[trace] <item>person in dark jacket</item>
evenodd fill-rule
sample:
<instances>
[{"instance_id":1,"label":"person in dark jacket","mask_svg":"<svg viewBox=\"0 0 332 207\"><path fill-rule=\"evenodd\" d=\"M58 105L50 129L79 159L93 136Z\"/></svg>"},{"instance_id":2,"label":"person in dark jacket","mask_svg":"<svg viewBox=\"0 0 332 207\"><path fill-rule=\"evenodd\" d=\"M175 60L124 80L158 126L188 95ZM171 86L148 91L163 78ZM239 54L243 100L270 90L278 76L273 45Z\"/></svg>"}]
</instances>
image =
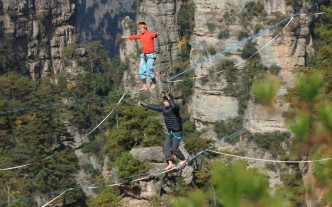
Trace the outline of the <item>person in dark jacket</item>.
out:
<instances>
[{"instance_id":1,"label":"person in dark jacket","mask_svg":"<svg viewBox=\"0 0 332 207\"><path fill-rule=\"evenodd\" d=\"M148 108L156 111L163 112L164 120L168 131L166 135L166 139L164 145L164 154L166 158L168 165L164 170L168 170L174 167L174 160L172 154L173 154L180 160L179 165L180 166L184 165L187 161L185 157L182 152L178 148L183 136L182 127L182 122L179 111L180 109L178 105L174 103L173 99L166 92L163 97L164 104L162 105L141 104Z\"/></svg>"}]
</instances>

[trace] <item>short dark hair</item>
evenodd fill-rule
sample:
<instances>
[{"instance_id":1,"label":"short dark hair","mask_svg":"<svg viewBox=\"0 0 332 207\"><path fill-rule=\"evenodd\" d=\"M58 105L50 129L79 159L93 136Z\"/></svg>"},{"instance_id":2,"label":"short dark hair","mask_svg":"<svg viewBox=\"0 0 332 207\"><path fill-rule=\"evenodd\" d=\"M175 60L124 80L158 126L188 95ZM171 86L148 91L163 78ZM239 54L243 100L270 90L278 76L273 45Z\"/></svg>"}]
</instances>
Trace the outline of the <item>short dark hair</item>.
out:
<instances>
[{"instance_id":1,"label":"short dark hair","mask_svg":"<svg viewBox=\"0 0 332 207\"><path fill-rule=\"evenodd\" d=\"M168 102L168 98L165 96L163 96L163 100L167 100Z\"/></svg>"},{"instance_id":2,"label":"short dark hair","mask_svg":"<svg viewBox=\"0 0 332 207\"><path fill-rule=\"evenodd\" d=\"M146 25L146 23L144 22L139 22L138 25Z\"/></svg>"}]
</instances>

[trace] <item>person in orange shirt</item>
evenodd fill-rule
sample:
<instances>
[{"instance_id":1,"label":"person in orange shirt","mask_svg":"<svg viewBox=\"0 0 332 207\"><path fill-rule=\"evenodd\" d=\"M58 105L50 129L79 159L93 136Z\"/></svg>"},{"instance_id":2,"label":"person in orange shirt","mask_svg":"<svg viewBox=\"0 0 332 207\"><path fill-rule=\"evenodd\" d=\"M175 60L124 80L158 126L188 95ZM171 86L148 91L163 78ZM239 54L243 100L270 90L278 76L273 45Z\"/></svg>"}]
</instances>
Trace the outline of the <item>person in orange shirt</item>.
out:
<instances>
[{"instance_id":1,"label":"person in orange shirt","mask_svg":"<svg viewBox=\"0 0 332 207\"><path fill-rule=\"evenodd\" d=\"M121 38L134 40L135 39L140 39L141 41L143 53L139 56L141 57L139 74L141 79L143 83L143 87L139 90L141 91L148 90L146 79L147 75L149 76L153 83L149 90L151 90L155 89L157 87L155 75L153 71L154 64L156 57L155 53L154 52L154 39L159 35L157 31L157 33L153 33L147 30L147 27L145 22L140 22L138 25L139 31L140 29L141 34L135 35L125 36L121 36Z\"/></svg>"}]
</instances>

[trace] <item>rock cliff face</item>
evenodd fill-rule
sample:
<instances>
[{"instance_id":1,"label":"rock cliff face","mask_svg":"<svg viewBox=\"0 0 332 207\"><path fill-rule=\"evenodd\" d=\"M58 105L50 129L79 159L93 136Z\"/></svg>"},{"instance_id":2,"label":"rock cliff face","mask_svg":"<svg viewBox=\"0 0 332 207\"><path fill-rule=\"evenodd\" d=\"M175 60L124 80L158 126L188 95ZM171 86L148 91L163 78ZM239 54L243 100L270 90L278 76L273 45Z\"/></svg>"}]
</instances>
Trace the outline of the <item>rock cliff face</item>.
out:
<instances>
[{"instance_id":1,"label":"rock cliff face","mask_svg":"<svg viewBox=\"0 0 332 207\"><path fill-rule=\"evenodd\" d=\"M157 56L154 71L163 79L167 78L172 75L174 75L175 69L178 63L179 53L179 49L177 46L180 40L177 14L181 5L181 1L169 0L164 1L142 0L138 6L137 10L136 23L143 21L147 23L148 30L152 32L159 32L159 36L155 41L155 49ZM131 91L136 89L142 84L138 75L139 65L139 59L138 55L140 50L141 44L138 40L125 40L125 41L120 48L120 58L125 61L130 56L130 63L129 70L125 71L123 81L126 90ZM131 20L127 18L123 21L124 35L131 35L129 24ZM139 33L136 30L132 33Z\"/></svg>"},{"instance_id":2,"label":"rock cliff face","mask_svg":"<svg viewBox=\"0 0 332 207\"><path fill-rule=\"evenodd\" d=\"M23 0L19 1L5 0L1 0L2 10L0 18L0 23L3 24L5 32L9 36L12 41L16 57L16 62L20 63L20 73L26 74L30 74L32 78L37 79L41 77L46 72L60 73L64 68L64 64L60 61L62 47L77 41L77 31L74 25L76 2L72 0L65 1L57 0Z\"/></svg>"},{"instance_id":3,"label":"rock cliff face","mask_svg":"<svg viewBox=\"0 0 332 207\"><path fill-rule=\"evenodd\" d=\"M258 50L264 46L281 31L283 32L268 46L259 53L261 62L266 68L275 65L281 67L278 77L281 81L281 87L278 93L277 103L274 104L275 110L272 114L261 105L249 100L243 114L239 113L240 100L224 91L228 85L226 72L217 75L218 82L214 76L207 80L197 79L194 84L194 93L191 100L189 109L198 129L206 131L203 136L216 139L217 135L214 130L214 122L222 120L228 120L239 116L244 118L243 126L252 125L245 129L252 133L259 133L279 131L287 131L282 114L287 111L288 105L282 102L282 98L288 87L294 87L294 76L291 69L298 66L305 66L307 62L307 55L313 51L312 42L309 27L313 17L304 14L296 17L289 23L288 27L282 30L285 24L275 29L270 30L254 38L253 42ZM211 0L192 0L195 4L195 27L190 39L191 51L190 64L193 65L240 42L241 40L262 30L293 14L293 8L287 6L285 0L276 0L270 1L266 0L254 1L249 0L237 1ZM205 63L195 70L195 76L207 75L216 71L222 70L222 63L226 60L232 60L236 65L247 59L241 57L241 53L244 48L244 44ZM218 149L245 153L247 157L273 158L268 150L263 150L250 140L242 138L234 144L222 143ZM263 7L259 10L262 16L257 15L247 22L240 18L245 11L247 2L253 2ZM292 172L292 167L282 166L273 170L268 170L270 186L282 183L280 171L285 170ZM264 163L253 163L253 167L266 167ZM244 63L236 68L240 70L246 68ZM287 154L287 148L283 149ZM244 34L244 38L239 37Z\"/></svg>"},{"instance_id":4,"label":"rock cliff face","mask_svg":"<svg viewBox=\"0 0 332 207\"><path fill-rule=\"evenodd\" d=\"M102 41L103 46L108 52L111 57L118 55L118 51L119 49L116 43L116 35L122 31L122 26L121 22L125 16L134 17L136 12L135 7L134 0L106 0L108 1L100 0L78 0L77 3L78 7L77 12L77 25L79 32L79 43L84 44L88 44L92 41Z\"/></svg>"},{"instance_id":5,"label":"rock cliff face","mask_svg":"<svg viewBox=\"0 0 332 207\"><path fill-rule=\"evenodd\" d=\"M264 1L253 1L260 3L263 7L261 13L265 12L264 16L261 20L253 19L248 26L240 18L241 12L244 12L246 3L252 0L238 1L194 0L196 8L195 13L195 28L190 40L191 48L191 65L195 64L205 59L234 45L239 42L239 36L245 31L248 35L252 35L272 25L273 19L280 19L279 21L291 15L293 11L284 0ZM296 66L305 66L307 55L312 49L309 26L312 17L304 15L295 18L277 39L260 52L261 63L265 66L277 65L281 67L279 77L282 82L282 86L278 94L280 98L285 93L287 87L293 86L293 77L291 70ZM238 100L231 96L225 94L224 90L227 85L225 74L223 72L219 77L220 81L211 81L205 84L200 80L196 80L194 84L195 90L192 100L191 109L192 116L195 121L197 126L201 129L210 129L209 124L219 120L224 120L238 116ZM260 118L259 124L255 127L249 129L254 132L262 132L278 130L285 130L284 122L282 116L270 116L263 114L264 110L258 105L249 100L245 115L246 124L252 121L256 121ZM195 70L195 76L207 75L211 71L221 70L220 64L226 59L231 60L236 64L240 63L244 61L241 57L241 51L243 45L231 50L209 61ZM269 42L283 27L278 25L278 29L270 30L253 39L256 44L256 48L259 49ZM288 106L278 107L281 112L286 110ZM206 134L214 139L213 130ZM226 30L229 35L222 36ZM237 68L242 69L244 64ZM254 27L260 28L255 31Z\"/></svg>"},{"instance_id":6,"label":"rock cliff face","mask_svg":"<svg viewBox=\"0 0 332 207\"><path fill-rule=\"evenodd\" d=\"M293 8L287 5L285 0L259 0L255 1L249 0L234 1L218 0L193 0L195 7L195 26L189 42L191 47L190 60L190 65L194 65L236 44L247 37L257 33L294 13ZM210 76L207 80L197 79L194 83L194 91L189 101L189 111L198 129L204 131L203 137L217 138L214 128L214 123L223 120L228 120L239 116L244 119L243 127L253 123L255 124L247 129L250 133L257 133L280 131L287 131L282 114L288 109L288 105L278 101L275 105L276 110L275 114L269 114L264 107L258 104L253 100L248 101L243 113L239 113L239 108L242 101L236 97L225 92L228 85L227 74L223 73L216 76ZM295 67L307 65L307 55L313 50L309 27L313 17L306 15L299 15L291 21L283 31L284 24L266 32L253 39L253 43L258 50L265 45L274 37L281 32L279 36L268 46L259 53L261 63L265 68L275 65L281 67L277 77L281 80L281 87L278 93L278 100L282 100L282 96L286 93L287 88L294 86L294 77L291 70ZM158 56L155 69L163 78L175 75L176 61L179 56L179 50L177 46L180 40L177 24L177 15L182 5L180 1L155 1L143 0L137 9L138 13L135 22L147 21L150 30L161 34L155 45ZM126 91L132 91L141 84L137 73L139 61L137 55L140 43L133 41L126 40L122 45L120 52L123 61L130 61L130 70L125 71L123 83ZM230 60L237 64L242 63L246 58L241 57L245 43L207 62L195 69L195 77L207 75L222 69L222 65L226 60ZM241 151L249 157L272 158L271 153L258 147L255 143L245 139L241 139L234 144L222 143L219 149L234 151ZM268 171L270 178L270 187L281 184L280 171L285 169L291 172L293 170L285 165L280 168ZM247 19L241 19L242 14L246 12L246 5L250 2L254 2L253 6L257 6L260 11ZM123 21L124 35L130 35L129 25L130 21L128 17ZM245 64L241 64L235 69L240 71L245 68ZM253 167L265 167L263 163L254 163Z\"/></svg>"},{"instance_id":7,"label":"rock cliff face","mask_svg":"<svg viewBox=\"0 0 332 207\"><path fill-rule=\"evenodd\" d=\"M151 176L141 180L136 185L124 190L130 195L140 199L147 199L153 197L158 197L161 195L161 191L166 192L171 192L171 186L176 185L175 178L177 177L181 177L185 184L189 185L193 180L194 167L188 165L178 170L175 170L168 173L157 173L156 175L152 174ZM140 148L132 149L130 153L135 157L145 162L149 165L151 171L159 170L165 168L167 165L164 156L162 147L149 147L147 148ZM182 141L179 147L182 152L186 158L189 158L189 153L185 149Z\"/></svg>"}]
</instances>

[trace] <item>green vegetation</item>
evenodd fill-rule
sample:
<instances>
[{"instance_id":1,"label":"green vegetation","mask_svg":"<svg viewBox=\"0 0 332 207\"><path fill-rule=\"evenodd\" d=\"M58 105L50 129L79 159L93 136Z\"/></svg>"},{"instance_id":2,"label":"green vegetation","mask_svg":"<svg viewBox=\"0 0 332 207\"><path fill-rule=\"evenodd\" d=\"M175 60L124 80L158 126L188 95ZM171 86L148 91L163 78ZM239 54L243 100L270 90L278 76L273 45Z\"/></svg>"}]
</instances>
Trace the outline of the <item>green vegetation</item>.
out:
<instances>
[{"instance_id":1,"label":"green vegetation","mask_svg":"<svg viewBox=\"0 0 332 207\"><path fill-rule=\"evenodd\" d=\"M66 64L66 66L69 66L71 60L76 60L79 65L79 66L83 67L85 71L90 73L92 74L102 72L106 72L108 68L109 70L110 64L108 60L108 56L106 52L103 48L100 41L95 41L88 45L80 45L75 43L67 46L63 51L63 58Z\"/></svg>"},{"instance_id":2,"label":"green vegetation","mask_svg":"<svg viewBox=\"0 0 332 207\"><path fill-rule=\"evenodd\" d=\"M328 80L331 76L331 65L332 59L329 54L332 42L331 29L331 1L322 2L320 9L328 14L321 17L315 24L314 30L315 36L314 41L317 57L311 60L310 67L306 67L296 68L297 77L295 89L289 90L287 97L287 101L291 103L289 111L287 115L287 121L289 129L295 134L296 138L293 144L293 156L299 158L307 156L311 159L318 159L331 157L331 142L331 134L329 117L331 116L331 112L330 107L332 82ZM312 197L317 196L316 191L317 188L326 190L320 202L319 206L328 206L332 204L331 196L332 192L332 168L331 162L326 162L322 163L315 163L312 169L314 178L309 181L305 186L298 188L303 185L300 176L290 179L291 181L287 186L287 191L295 205L301 205L304 199L297 199L301 196ZM322 79L328 79L324 82Z\"/></svg>"},{"instance_id":3,"label":"green vegetation","mask_svg":"<svg viewBox=\"0 0 332 207\"><path fill-rule=\"evenodd\" d=\"M127 28L123 28L126 29L130 28L129 29L131 35L138 33L137 32L137 27L138 27L135 21L134 21L130 19L126 22L127 24Z\"/></svg>"},{"instance_id":4,"label":"green vegetation","mask_svg":"<svg viewBox=\"0 0 332 207\"><path fill-rule=\"evenodd\" d=\"M234 14L233 13L233 12L226 11L223 16L222 21L223 22L228 26L236 22L236 18Z\"/></svg>"},{"instance_id":5,"label":"green vegetation","mask_svg":"<svg viewBox=\"0 0 332 207\"><path fill-rule=\"evenodd\" d=\"M249 134L248 137L249 141L252 141L256 143L259 147L268 151L275 157L285 155L288 150L289 152L289 149L284 149L282 148L282 144L286 144L286 146L289 146L291 140L291 135L289 132L285 132L276 131L272 132L260 133Z\"/></svg>"},{"instance_id":6,"label":"green vegetation","mask_svg":"<svg viewBox=\"0 0 332 207\"><path fill-rule=\"evenodd\" d=\"M149 146L161 145L163 134L162 126L158 119L154 118L152 115L156 113L152 111L148 111L143 107L130 105L120 106L119 110L121 110L121 114L119 114L118 120L120 124L119 126L112 130L110 137L110 141L116 141L122 148L126 150L130 149L135 146L140 145L148 147ZM111 154L111 150L109 150Z\"/></svg>"},{"instance_id":7,"label":"green vegetation","mask_svg":"<svg viewBox=\"0 0 332 207\"><path fill-rule=\"evenodd\" d=\"M212 46L211 45L208 49L208 53L211 55L215 55L217 53L214 47Z\"/></svg>"},{"instance_id":8,"label":"green vegetation","mask_svg":"<svg viewBox=\"0 0 332 207\"><path fill-rule=\"evenodd\" d=\"M177 199L174 203L174 206L176 207L180 207L197 206L208 206L208 204L205 198L205 196L203 192L199 190L195 191L190 193L190 197L188 198L181 197Z\"/></svg>"},{"instance_id":9,"label":"green vegetation","mask_svg":"<svg viewBox=\"0 0 332 207\"><path fill-rule=\"evenodd\" d=\"M295 118L294 116L293 120L290 120L288 124L289 126L289 127L296 136L299 139L303 139L307 137L309 133L310 128L310 124L311 120L310 115L306 113L300 113L302 114L297 114Z\"/></svg>"},{"instance_id":10,"label":"green vegetation","mask_svg":"<svg viewBox=\"0 0 332 207\"><path fill-rule=\"evenodd\" d=\"M304 101L308 103L314 101L315 97L318 95L318 91L323 79L322 75L319 73L314 73L309 76L306 77L304 76L299 77L297 82L296 85L296 89L298 90L299 94L303 100Z\"/></svg>"},{"instance_id":11,"label":"green vegetation","mask_svg":"<svg viewBox=\"0 0 332 207\"><path fill-rule=\"evenodd\" d=\"M182 96L185 100L185 101L192 95L193 91L193 85L194 85L193 81L189 80L184 80L186 81L179 82L178 85L178 90L181 91Z\"/></svg>"},{"instance_id":12,"label":"green vegetation","mask_svg":"<svg viewBox=\"0 0 332 207\"><path fill-rule=\"evenodd\" d=\"M263 104L268 105L272 105L274 102L276 98L276 95L278 91L280 84L280 82L278 78L274 76L270 75L265 75L267 76L263 79L258 79L253 82L252 90L255 95L260 99Z\"/></svg>"},{"instance_id":13,"label":"green vegetation","mask_svg":"<svg viewBox=\"0 0 332 207\"><path fill-rule=\"evenodd\" d=\"M305 196L305 187L303 183L301 170L299 166L292 166L292 171L294 172L290 173L289 171L283 170L281 172L281 181L286 184L282 188L281 186L277 187L278 190L283 191L284 191L283 195L285 199L289 200L291 202L292 206L301 206L305 205L305 200L303 199Z\"/></svg>"},{"instance_id":14,"label":"green vegetation","mask_svg":"<svg viewBox=\"0 0 332 207\"><path fill-rule=\"evenodd\" d=\"M241 56L243 60L250 58L253 54L257 52L256 45L257 47L257 43L256 43L251 40L250 40L248 41L247 41L241 52ZM257 57L259 57L259 54L254 55Z\"/></svg>"},{"instance_id":15,"label":"green vegetation","mask_svg":"<svg viewBox=\"0 0 332 207\"><path fill-rule=\"evenodd\" d=\"M194 13L195 15L195 8L194 3L190 0L191 1L186 1L184 5L180 8L180 10L178 14L178 22L180 29L180 35L182 40L180 42L178 47L181 49L181 58L180 60L183 64L183 68L187 67L189 63L190 53L191 47L189 43L190 37L193 32L193 31L195 24Z\"/></svg>"},{"instance_id":16,"label":"green vegetation","mask_svg":"<svg viewBox=\"0 0 332 207\"><path fill-rule=\"evenodd\" d=\"M99 123L100 119L113 108L118 100L119 96L112 96L107 99L82 102L78 104L59 105L36 110L3 114L0 118L0 168L25 164L52 155L47 161L14 171L1 172L0 181L0 189L10 189L10 194L17 199L36 194L74 187L78 187L74 178L79 168L77 157L70 145L74 140L67 130L69 125L78 129L80 133L84 134ZM297 139L291 139L291 134L286 132L256 133L242 133L229 139L229 143L234 144L239 138L247 138L276 157L287 156L298 158L318 159L331 157L332 102L332 80L328 80L332 75L331 1L325 1L319 10L327 13L322 16L312 26L315 49L309 67L298 68L294 71L299 74L296 86L288 95L291 110L286 114L288 126ZM209 162L212 155L202 154L195 162L197 168L192 185L186 185L182 177L175 178L171 188L173 197L180 196L173 205L180 206L301 206L305 204L304 198L314 198L315 188L323 189L323 198L320 202L319 206L330 206L332 202L332 162L311 164L315 182L303 185L303 178L299 167L290 164L286 171L277 165L268 167L273 170L278 167L284 186L279 186L270 193L267 176L241 163L226 165L216 162ZM129 60L122 63L118 57L109 60L100 43L96 42L88 46L74 44L65 49L63 60L68 67L74 59L84 71L80 74L70 78L68 74L50 75L34 82L23 76L16 74L17 68L10 38L1 33L0 50L0 111L60 102L67 100L86 98L119 93L115 89L121 85L123 71L127 69ZM111 159L108 168L117 168L119 177L145 172L149 169L145 164L132 156L128 151L134 147L147 146L160 146L164 138L162 127L155 113L137 105L137 99L126 98L111 118L93 134L89 137L90 141L82 146L82 152L97 154L101 160L106 156ZM277 75L281 68L275 65L265 67L257 55L247 61L243 71L236 70L232 61L223 61L219 67L225 70L224 74L227 81L225 93L239 100L239 117L217 122L214 127L219 138L223 138L235 132L243 127L243 114L250 96L250 88L260 95L265 103L271 103L276 91L269 80L256 85L266 72ZM63 206L120 206L121 191L109 188L95 190L97 197L86 198L81 190L70 191L56 201ZM182 39L181 55L187 67L190 54L189 40L193 28L194 3L186 0L179 15ZM213 141L201 138L202 134L197 131L193 122L188 121L190 117L187 113L184 117L184 141L190 154L195 154L208 146ZM245 7L245 18L252 21L262 18L257 11L262 9L260 3L248 2ZM185 81L177 85L182 92L177 94L177 98L181 98L183 107L193 91L193 81ZM103 182L99 172L90 165L85 165L81 167L92 176L92 182ZM248 42L247 49L241 51L243 58L249 58L256 50L255 42ZM32 199L15 203L11 206L36 206L36 202ZM227 24L234 22L232 10L222 20ZM5 201L9 198L6 191L0 190L0 200ZM230 33L225 32L218 38L226 40ZM259 31L260 24L252 28ZM46 45L39 44L40 49ZM258 89L264 89L261 94Z\"/></svg>"},{"instance_id":17,"label":"green vegetation","mask_svg":"<svg viewBox=\"0 0 332 207\"><path fill-rule=\"evenodd\" d=\"M3 33L3 29L4 28L0 27L0 75L6 73L10 71L15 71L16 67L15 62L15 57L14 53L12 49L12 44L8 36L9 35L7 35Z\"/></svg>"},{"instance_id":18,"label":"green vegetation","mask_svg":"<svg viewBox=\"0 0 332 207\"><path fill-rule=\"evenodd\" d=\"M120 178L143 173L148 171L148 167L141 161L136 158L135 158L128 152L126 152L116 159L114 163L118 170L117 174ZM130 182L127 180L123 182Z\"/></svg>"},{"instance_id":19,"label":"green vegetation","mask_svg":"<svg viewBox=\"0 0 332 207\"><path fill-rule=\"evenodd\" d=\"M235 163L227 166L222 164L219 162L214 162L212 171L210 174L211 178L209 179L211 183L213 190L198 191L196 190L188 193L186 197L179 198L174 202L174 206L178 207L187 206L209 206L208 203L213 203L213 206L224 206L228 207L245 206L291 206L279 191L273 194L269 192L268 181L266 176L253 169L247 169L246 165L242 163Z\"/></svg>"},{"instance_id":20,"label":"green vegetation","mask_svg":"<svg viewBox=\"0 0 332 207\"><path fill-rule=\"evenodd\" d=\"M96 198L90 197L88 200L87 205L90 207L116 207L120 206L120 198L119 200L120 193L119 191L114 189L115 188L107 188L105 189L104 189L100 192L98 194Z\"/></svg>"},{"instance_id":21,"label":"green vegetation","mask_svg":"<svg viewBox=\"0 0 332 207\"><path fill-rule=\"evenodd\" d=\"M29 163L56 153L53 157L44 162L33 165L26 169L5 172L1 172L1 179L2 187L8 186L15 195L16 198L21 198L34 194L43 193L68 188L75 187L76 183L73 177L78 169L77 160L73 150L69 147L65 147L64 142L71 142L72 138L63 122L64 116L59 106L55 106L38 110L30 110L29 113L18 112L14 114L10 113L2 115L0 120L0 148L1 168L19 165ZM60 93L66 89L59 85L54 84L49 77L44 78L39 86L38 82L31 81L27 78L11 72L4 75L0 76L1 96L0 110L3 111L30 106L58 102ZM83 191L74 191L67 194L66 199L62 202L69 205L80 205L85 202ZM34 200L21 201L21 205L34 206ZM7 193L0 192L0 198L2 201L7 200ZM57 149L62 149L58 154Z\"/></svg>"},{"instance_id":22,"label":"green vegetation","mask_svg":"<svg viewBox=\"0 0 332 207\"><path fill-rule=\"evenodd\" d=\"M325 106L323 106L323 107L320 111L320 116L323 123L328 130L332 131L332 105L330 104L325 104Z\"/></svg>"},{"instance_id":23,"label":"green vegetation","mask_svg":"<svg viewBox=\"0 0 332 207\"><path fill-rule=\"evenodd\" d=\"M228 39L230 37L230 33L229 30L221 30L218 35L218 39L224 40L222 39Z\"/></svg>"},{"instance_id":24,"label":"green vegetation","mask_svg":"<svg viewBox=\"0 0 332 207\"><path fill-rule=\"evenodd\" d=\"M180 8L180 10L178 14L178 24L179 22L181 36L183 37L185 36L190 37L193 31L195 24L194 16L195 12L195 6L193 2L189 0L190 1L186 1L184 5Z\"/></svg>"},{"instance_id":25,"label":"green vegetation","mask_svg":"<svg viewBox=\"0 0 332 207\"><path fill-rule=\"evenodd\" d=\"M277 65L274 64L272 65L268 68L268 71L272 74L277 76L279 73L281 69L281 67Z\"/></svg>"},{"instance_id":26,"label":"green vegetation","mask_svg":"<svg viewBox=\"0 0 332 207\"><path fill-rule=\"evenodd\" d=\"M255 18L259 20L259 21L263 21L267 14L265 10L264 11L264 7L259 0L256 3L253 1L245 3L245 6L240 15L240 24L244 26L245 27L249 27L254 19Z\"/></svg>"},{"instance_id":27,"label":"green vegetation","mask_svg":"<svg viewBox=\"0 0 332 207\"><path fill-rule=\"evenodd\" d=\"M186 121L183 125L183 129L184 133L183 139L185 143L186 149L192 155L196 154L201 151L209 147L209 145L214 141L210 139L201 138L201 132L199 132L197 131L194 123L190 121Z\"/></svg>"},{"instance_id":28,"label":"green vegetation","mask_svg":"<svg viewBox=\"0 0 332 207\"><path fill-rule=\"evenodd\" d=\"M240 31L237 37L238 41L241 41L249 37L250 36L248 31Z\"/></svg>"},{"instance_id":29,"label":"green vegetation","mask_svg":"<svg viewBox=\"0 0 332 207\"><path fill-rule=\"evenodd\" d=\"M211 32L215 31L216 27L215 24L208 22L207 24L209 32Z\"/></svg>"},{"instance_id":30,"label":"green vegetation","mask_svg":"<svg viewBox=\"0 0 332 207\"><path fill-rule=\"evenodd\" d=\"M230 135L236 132L243 127L243 118L241 117L236 117L234 118L230 118L224 121L224 120L216 122L214 128L215 131L219 139L222 139L229 135ZM240 137L240 134L233 135L231 139L227 139L226 142L233 144L234 144L239 141Z\"/></svg>"},{"instance_id":31,"label":"green vegetation","mask_svg":"<svg viewBox=\"0 0 332 207\"><path fill-rule=\"evenodd\" d=\"M73 149L67 145L73 142L73 136L68 133L66 123L77 127L83 134L97 123L104 112L104 107L107 100L105 99L97 102L93 100L74 104L56 106L22 112L3 114L0 119L0 152L1 168L30 163L56 153L53 157L44 162L35 164L30 167L15 171L1 172L1 188L9 187L13 196L17 198L69 188L76 187L74 176L79 168L77 159ZM113 82L114 74L121 74L126 67L119 59L115 59L111 62L99 42L86 46L73 44L65 49L63 60L69 67L73 59L86 71L70 79L63 74L47 76L36 82L10 71L14 71L10 58L1 56L2 75L0 77L1 84L0 101L0 111L6 111L14 109L61 102L67 100L95 97L101 95L107 95L120 83L118 79ZM63 205L80 206L85 206L85 196L81 190L69 191L64 197L58 199ZM83 146L83 152L95 153L102 149L99 144L103 140L99 134L95 139L91 136L91 142ZM32 206L36 205L33 200L27 200L19 203L18 205ZM0 191L0 197L1 201L7 200L7 192ZM4 54L9 55L11 48L6 46L3 51L10 50ZM95 176L96 172L91 169L87 172Z\"/></svg>"},{"instance_id":32,"label":"green vegetation","mask_svg":"<svg viewBox=\"0 0 332 207\"><path fill-rule=\"evenodd\" d=\"M309 5L312 3L312 2L308 0L286 0L285 3L286 1L286 5L291 6L293 8L294 12L298 12L299 10L303 9L303 7L305 4L306 2L308 6Z\"/></svg>"}]
</instances>

